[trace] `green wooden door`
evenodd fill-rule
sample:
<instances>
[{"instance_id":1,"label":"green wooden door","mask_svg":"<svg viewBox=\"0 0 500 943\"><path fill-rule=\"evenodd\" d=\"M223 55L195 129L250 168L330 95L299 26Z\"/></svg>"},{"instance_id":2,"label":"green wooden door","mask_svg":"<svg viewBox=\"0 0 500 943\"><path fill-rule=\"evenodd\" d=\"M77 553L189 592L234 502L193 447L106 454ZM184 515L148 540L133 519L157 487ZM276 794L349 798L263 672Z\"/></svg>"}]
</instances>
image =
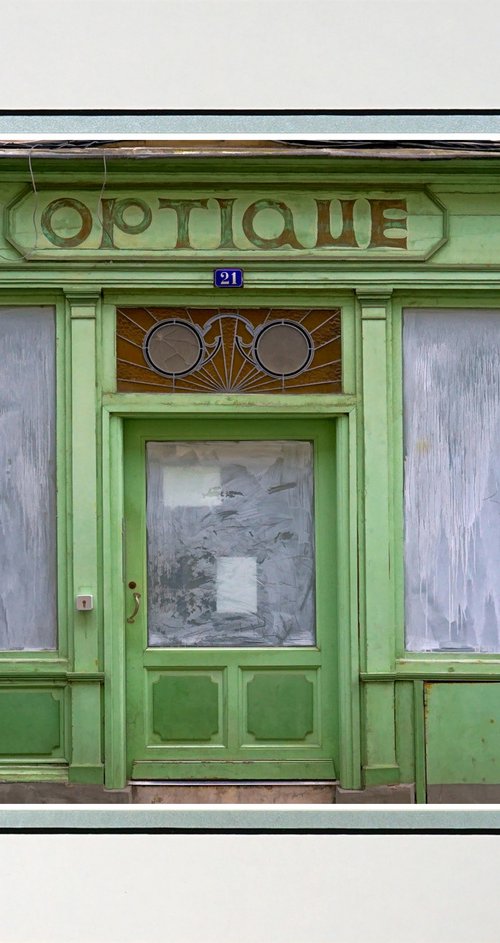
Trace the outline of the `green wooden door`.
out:
<instances>
[{"instance_id":1,"label":"green wooden door","mask_svg":"<svg viewBox=\"0 0 500 943\"><path fill-rule=\"evenodd\" d=\"M302 419L213 419L128 420L125 435L125 585L127 618L136 617L126 623L127 653L127 733L129 776L134 779L246 779L334 779L337 772L337 673L335 457L335 421Z\"/></svg>"}]
</instances>

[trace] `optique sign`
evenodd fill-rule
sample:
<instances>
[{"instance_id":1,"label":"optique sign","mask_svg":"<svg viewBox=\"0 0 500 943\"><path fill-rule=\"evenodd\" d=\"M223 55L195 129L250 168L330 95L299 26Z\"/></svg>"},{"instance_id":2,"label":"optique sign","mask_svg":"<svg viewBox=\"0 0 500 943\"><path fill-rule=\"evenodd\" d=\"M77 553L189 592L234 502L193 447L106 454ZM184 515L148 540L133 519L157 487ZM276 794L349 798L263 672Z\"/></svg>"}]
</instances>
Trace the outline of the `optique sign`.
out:
<instances>
[{"instance_id":1,"label":"optique sign","mask_svg":"<svg viewBox=\"0 0 500 943\"><path fill-rule=\"evenodd\" d=\"M157 189L103 191L87 189L62 191L39 190L36 196L30 191L15 199L8 209L8 239L26 259L68 258L86 260L141 258L152 259L200 255L208 258L278 255L288 257L303 257L421 259L429 257L445 240L445 209L429 190L417 189L406 192L376 190L308 191L305 186L302 192L286 191L267 193L230 192L168 191Z\"/></svg>"}]
</instances>

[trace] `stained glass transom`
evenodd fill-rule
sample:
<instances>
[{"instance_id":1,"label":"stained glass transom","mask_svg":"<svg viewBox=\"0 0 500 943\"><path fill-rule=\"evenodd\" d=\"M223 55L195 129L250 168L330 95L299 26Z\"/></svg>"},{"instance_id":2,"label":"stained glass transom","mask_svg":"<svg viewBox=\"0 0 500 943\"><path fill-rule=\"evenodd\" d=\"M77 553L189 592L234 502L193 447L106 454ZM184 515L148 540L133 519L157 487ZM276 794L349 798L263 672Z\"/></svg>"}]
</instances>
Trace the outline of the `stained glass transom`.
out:
<instances>
[{"instance_id":1,"label":"stained glass transom","mask_svg":"<svg viewBox=\"0 0 500 943\"><path fill-rule=\"evenodd\" d=\"M341 391L341 334L339 309L272 309L128 308L117 311L117 388L124 392L199 392L264 393L297 392L325 393Z\"/></svg>"}]
</instances>

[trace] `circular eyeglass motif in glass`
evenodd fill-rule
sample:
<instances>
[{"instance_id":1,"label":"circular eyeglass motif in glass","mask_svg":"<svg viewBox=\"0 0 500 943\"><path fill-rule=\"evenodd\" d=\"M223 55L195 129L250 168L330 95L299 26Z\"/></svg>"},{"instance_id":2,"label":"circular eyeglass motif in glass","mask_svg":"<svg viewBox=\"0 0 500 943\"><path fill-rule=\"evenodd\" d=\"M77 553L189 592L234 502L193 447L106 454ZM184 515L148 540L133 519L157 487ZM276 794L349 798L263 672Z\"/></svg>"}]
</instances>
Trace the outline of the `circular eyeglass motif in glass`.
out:
<instances>
[{"instance_id":1,"label":"circular eyeglass motif in glass","mask_svg":"<svg viewBox=\"0 0 500 943\"><path fill-rule=\"evenodd\" d=\"M144 340L143 350L145 359L152 369L164 376L174 378L183 376L192 372L198 365L203 355L203 340L197 328L188 322L172 319L157 324L149 331Z\"/></svg>"},{"instance_id":2,"label":"circular eyeglass motif in glass","mask_svg":"<svg viewBox=\"0 0 500 943\"><path fill-rule=\"evenodd\" d=\"M302 326L290 321L282 321L265 324L255 337L253 348L253 357L262 370L273 377L287 378L295 376L301 373L310 365L314 352L312 339L309 333Z\"/></svg>"}]
</instances>

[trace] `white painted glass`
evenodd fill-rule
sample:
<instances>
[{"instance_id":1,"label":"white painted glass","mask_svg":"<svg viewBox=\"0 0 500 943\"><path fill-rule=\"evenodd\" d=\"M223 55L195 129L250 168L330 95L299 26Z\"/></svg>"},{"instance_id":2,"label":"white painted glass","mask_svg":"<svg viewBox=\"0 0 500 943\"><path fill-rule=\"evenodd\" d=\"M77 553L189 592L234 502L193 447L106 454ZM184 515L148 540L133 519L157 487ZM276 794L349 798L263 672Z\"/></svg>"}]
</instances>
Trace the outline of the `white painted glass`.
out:
<instances>
[{"instance_id":1,"label":"white painted glass","mask_svg":"<svg viewBox=\"0 0 500 943\"><path fill-rule=\"evenodd\" d=\"M150 646L238 647L315 645L315 623L313 499L313 448L311 442L290 441L148 442L147 451L148 628Z\"/></svg>"},{"instance_id":2,"label":"white painted glass","mask_svg":"<svg viewBox=\"0 0 500 943\"><path fill-rule=\"evenodd\" d=\"M56 619L56 501L55 470L55 322L53 308L0 308L0 634L0 650L53 650L57 644Z\"/></svg>"},{"instance_id":3,"label":"white painted glass","mask_svg":"<svg viewBox=\"0 0 500 943\"><path fill-rule=\"evenodd\" d=\"M500 651L500 310L410 309L404 316L405 536L406 642L408 651L450 651L495 653Z\"/></svg>"}]
</instances>

